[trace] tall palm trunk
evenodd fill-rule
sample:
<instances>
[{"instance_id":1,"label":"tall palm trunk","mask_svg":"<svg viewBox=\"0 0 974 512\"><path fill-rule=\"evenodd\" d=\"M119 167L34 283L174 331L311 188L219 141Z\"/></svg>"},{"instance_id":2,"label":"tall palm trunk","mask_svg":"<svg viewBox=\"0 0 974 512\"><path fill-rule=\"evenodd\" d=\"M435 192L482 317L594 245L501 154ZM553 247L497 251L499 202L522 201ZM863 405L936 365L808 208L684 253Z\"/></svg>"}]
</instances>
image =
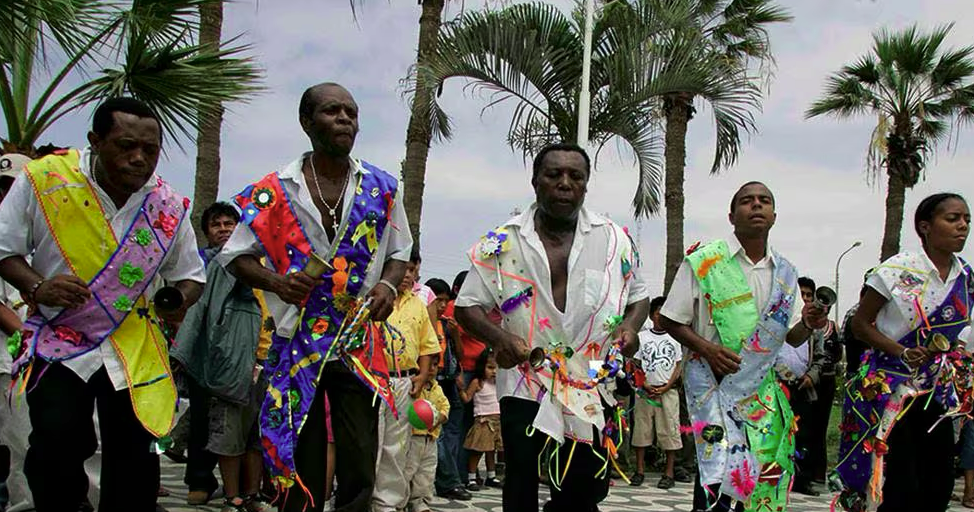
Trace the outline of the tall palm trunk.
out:
<instances>
[{"instance_id":1,"label":"tall palm trunk","mask_svg":"<svg viewBox=\"0 0 974 512\"><path fill-rule=\"evenodd\" d=\"M200 226L203 211L216 200L219 188L220 168L220 153L222 120L224 109L220 103L201 113L201 121L198 128L196 169L193 208L191 218L199 243L204 244L205 234ZM199 37L201 44L211 45L216 48L220 46L223 16L223 2L209 2L200 5L201 24Z\"/></svg>"},{"instance_id":2,"label":"tall palm trunk","mask_svg":"<svg viewBox=\"0 0 974 512\"><path fill-rule=\"evenodd\" d=\"M692 96L685 94L678 94L667 97L665 145L665 197L666 219L666 245L664 294L667 294L684 256L684 206L685 202L684 191L684 176L686 156L686 139L688 124L692 114Z\"/></svg>"},{"instance_id":3,"label":"tall palm trunk","mask_svg":"<svg viewBox=\"0 0 974 512\"><path fill-rule=\"evenodd\" d=\"M904 209L906 184L899 172L889 171L888 188L886 199L886 214L883 239L881 251L881 262L885 260L899 252Z\"/></svg>"},{"instance_id":4,"label":"tall palm trunk","mask_svg":"<svg viewBox=\"0 0 974 512\"><path fill-rule=\"evenodd\" d=\"M406 139L406 154L403 166L404 196L404 205L409 222L409 227L416 247L420 247L420 230L426 167L431 139L431 129L429 123L429 109L431 92L427 91L422 75L417 76L416 92L413 99ZM425 64L429 56L435 49L441 23L445 0L422 0L417 61L417 68Z\"/></svg>"}]
</instances>

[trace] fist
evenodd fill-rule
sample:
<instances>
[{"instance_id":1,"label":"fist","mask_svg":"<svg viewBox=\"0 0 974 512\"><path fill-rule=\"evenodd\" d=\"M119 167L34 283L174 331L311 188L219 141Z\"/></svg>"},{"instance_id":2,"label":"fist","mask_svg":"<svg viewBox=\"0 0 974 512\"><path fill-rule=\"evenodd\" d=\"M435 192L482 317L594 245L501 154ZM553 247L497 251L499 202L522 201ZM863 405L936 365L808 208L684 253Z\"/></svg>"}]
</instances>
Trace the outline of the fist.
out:
<instances>
[{"instance_id":1,"label":"fist","mask_svg":"<svg viewBox=\"0 0 974 512\"><path fill-rule=\"evenodd\" d=\"M81 308L91 297L91 293L84 281L74 275L58 275L41 283L35 290L33 298L37 304L51 307L72 308Z\"/></svg>"}]
</instances>

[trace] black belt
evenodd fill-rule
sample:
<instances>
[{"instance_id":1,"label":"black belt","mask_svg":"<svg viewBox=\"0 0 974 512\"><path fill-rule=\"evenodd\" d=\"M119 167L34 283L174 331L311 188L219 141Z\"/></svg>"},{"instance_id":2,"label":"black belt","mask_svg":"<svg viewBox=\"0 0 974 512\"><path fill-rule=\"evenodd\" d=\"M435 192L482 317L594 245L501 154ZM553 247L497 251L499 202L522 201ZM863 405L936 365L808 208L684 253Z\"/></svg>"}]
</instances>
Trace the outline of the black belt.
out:
<instances>
[{"instance_id":1,"label":"black belt","mask_svg":"<svg viewBox=\"0 0 974 512\"><path fill-rule=\"evenodd\" d=\"M416 376L420 375L418 369L409 369L407 370L401 370L398 372L392 372L392 376L400 378Z\"/></svg>"}]
</instances>

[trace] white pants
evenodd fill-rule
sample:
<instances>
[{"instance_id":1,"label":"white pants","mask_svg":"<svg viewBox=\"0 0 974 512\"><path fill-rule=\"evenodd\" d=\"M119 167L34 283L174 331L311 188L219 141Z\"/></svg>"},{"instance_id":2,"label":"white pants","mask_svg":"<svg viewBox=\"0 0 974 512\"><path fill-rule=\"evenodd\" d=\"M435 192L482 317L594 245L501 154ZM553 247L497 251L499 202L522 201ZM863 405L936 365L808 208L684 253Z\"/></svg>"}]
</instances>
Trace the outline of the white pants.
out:
<instances>
[{"instance_id":1,"label":"white pants","mask_svg":"<svg viewBox=\"0 0 974 512\"><path fill-rule=\"evenodd\" d=\"M33 510L33 500L23 470L26 453L29 444L28 437L31 430L28 407L25 394L19 394L17 389L10 391L11 396L0 405L0 443L8 447L10 451L10 473L6 482L9 496L9 507L6 512L18 512L26 510ZM11 378L10 374L0 374L0 389L6 390L10 388Z\"/></svg>"},{"instance_id":2,"label":"white pants","mask_svg":"<svg viewBox=\"0 0 974 512\"><path fill-rule=\"evenodd\" d=\"M406 418L407 411L411 400L409 394L412 384L408 377L390 379L399 419L394 418L390 407L382 407L379 414L378 437L378 454L376 466L376 479L372 502L374 512L397 512L405 509L409 496L408 482L405 477L406 457L408 452L411 433L411 428Z\"/></svg>"},{"instance_id":3,"label":"white pants","mask_svg":"<svg viewBox=\"0 0 974 512\"><path fill-rule=\"evenodd\" d=\"M425 435L412 435L410 442L405 472L405 477L409 484L409 504L412 512L430 512L434 491L434 483L436 472L438 451L437 446L437 440L431 436Z\"/></svg>"}]
</instances>

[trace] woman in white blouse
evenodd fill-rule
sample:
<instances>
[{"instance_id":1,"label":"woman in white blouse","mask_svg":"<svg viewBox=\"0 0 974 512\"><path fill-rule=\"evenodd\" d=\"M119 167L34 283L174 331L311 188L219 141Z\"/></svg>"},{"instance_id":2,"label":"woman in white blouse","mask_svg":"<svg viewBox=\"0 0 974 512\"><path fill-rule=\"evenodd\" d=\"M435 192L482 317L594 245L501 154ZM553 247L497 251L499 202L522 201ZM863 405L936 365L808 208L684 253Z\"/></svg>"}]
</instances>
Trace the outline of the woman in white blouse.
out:
<instances>
[{"instance_id":1,"label":"woman in white blouse","mask_svg":"<svg viewBox=\"0 0 974 512\"><path fill-rule=\"evenodd\" d=\"M945 415L957 412L971 398L951 382L938 379L952 362L971 357L957 340L961 330L970 324L974 290L970 268L956 255L963 249L969 232L970 212L964 197L944 192L923 199L916 211L913 225L922 242L923 252L900 252L875 269L867 281L867 289L852 323L854 333L873 348L865 353L859 374L849 383L838 471L847 489L840 501L849 509L863 508L882 512L917 511L943 512L947 509L953 486L953 441L951 421L940 421Z\"/></svg>"}]
</instances>

